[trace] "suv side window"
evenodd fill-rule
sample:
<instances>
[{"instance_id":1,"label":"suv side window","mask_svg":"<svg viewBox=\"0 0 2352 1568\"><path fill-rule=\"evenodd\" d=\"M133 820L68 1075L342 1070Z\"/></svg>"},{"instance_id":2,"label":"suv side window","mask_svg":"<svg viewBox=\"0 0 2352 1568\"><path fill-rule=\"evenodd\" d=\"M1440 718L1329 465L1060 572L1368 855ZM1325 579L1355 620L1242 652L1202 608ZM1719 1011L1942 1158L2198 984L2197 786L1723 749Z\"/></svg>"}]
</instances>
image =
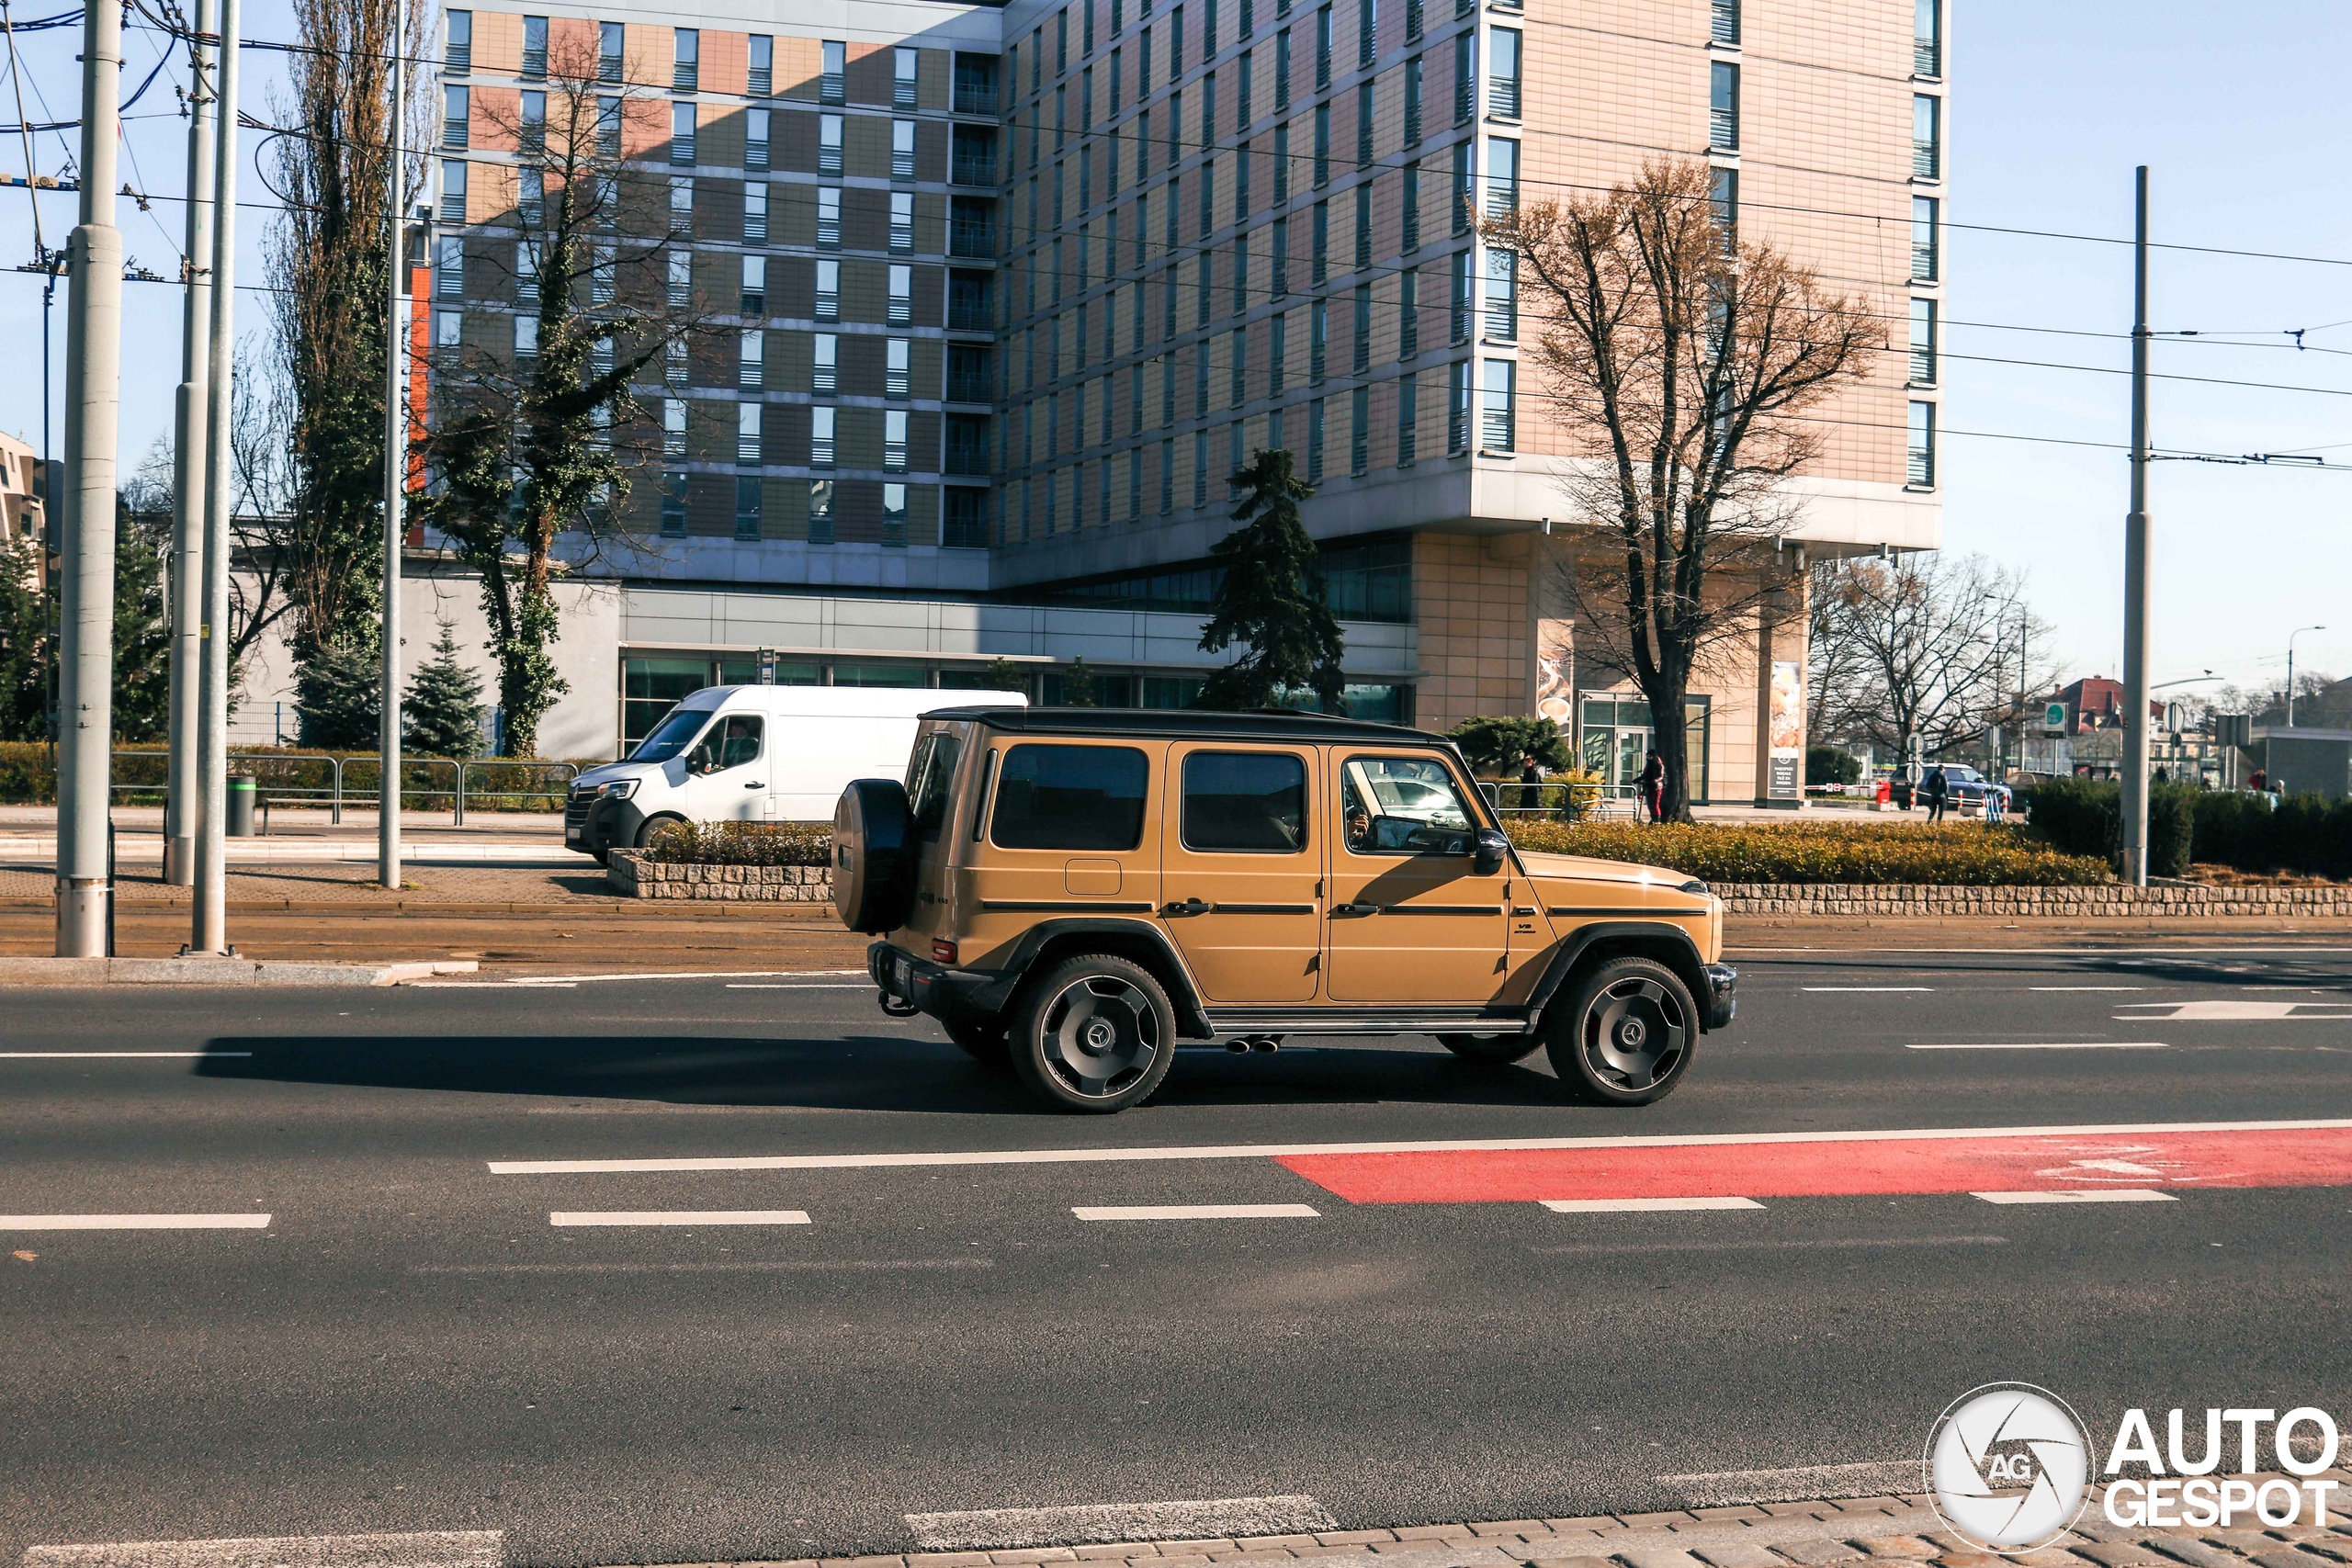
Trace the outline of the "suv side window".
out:
<instances>
[{"instance_id":1,"label":"suv side window","mask_svg":"<svg viewBox=\"0 0 2352 1568\"><path fill-rule=\"evenodd\" d=\"M1475 851L1476 820L1465 807L1449 771L1436 759L1368 756L1350 758L1341 769L1341 805L1346 848L1355 854L1470 854Z\"/></svg>"},{"instance_id":2,"label":"suv side window","mask_svg":"<svg viewBox=\"0 0 2352 1568\"><path fill-rule=\"evenodd\" d=\"M754 761L760 757L764 721L757 716L734 716L721 719L707 731L688 761L691 773L710 773Z\"/></svg>"},{"instance_id":3,"label":"suv side window","mask_svg":"<svg viewBox=\"0 0 2352 1568\"><path fill-rule=\"evenodd\" d=\"M960 751L959 739L952 733L935 732L920 742L909 773L910 814L919 837L925 841L935 841L940 834Z\"/></svg>"},{"instance_id":4,"label":"suv side window","mask_svg":"<svg viewBox=\"0 0 2352 1568\"><path fill-rule=\"evenodd\" d=\"M1185 756L1182 768L1182 837L1185 848L1196 851L1296 853L1307 848L1306 768L1296 755L1194 752Z\"/></svg>"},{"instance_id":5,"label":"suv side window","mask_svg":"<svg viewBox=\"0 0 2352 1568\"><path fill-rule=\"evenodd\" d=\"M1021 744L1007 750L1001 772L991 833L994 843L1002 848L1088 851L1130 851L1141 843L1149 770L1145 752L1132 748Z\"/></svg>"}]
</instances>

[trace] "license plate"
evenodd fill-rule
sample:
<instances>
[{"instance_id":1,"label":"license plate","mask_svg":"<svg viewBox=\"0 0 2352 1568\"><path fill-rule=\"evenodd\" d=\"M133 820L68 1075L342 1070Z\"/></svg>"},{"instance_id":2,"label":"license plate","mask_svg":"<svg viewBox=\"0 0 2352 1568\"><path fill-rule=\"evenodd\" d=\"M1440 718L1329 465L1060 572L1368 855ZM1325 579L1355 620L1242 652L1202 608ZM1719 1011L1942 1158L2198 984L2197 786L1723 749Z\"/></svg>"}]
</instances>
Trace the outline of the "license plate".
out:
<instances>
[{"instance_id":1,"label":"license plate","mask_svg":"<svg viewBox=\"0 0 2352 1568\"><path fill-rule=\"evenodd\" d=\"M577 839L582 836L582 830L578 829L567 829L565 835L568 840Z\"/></svg>"}]
</instances>

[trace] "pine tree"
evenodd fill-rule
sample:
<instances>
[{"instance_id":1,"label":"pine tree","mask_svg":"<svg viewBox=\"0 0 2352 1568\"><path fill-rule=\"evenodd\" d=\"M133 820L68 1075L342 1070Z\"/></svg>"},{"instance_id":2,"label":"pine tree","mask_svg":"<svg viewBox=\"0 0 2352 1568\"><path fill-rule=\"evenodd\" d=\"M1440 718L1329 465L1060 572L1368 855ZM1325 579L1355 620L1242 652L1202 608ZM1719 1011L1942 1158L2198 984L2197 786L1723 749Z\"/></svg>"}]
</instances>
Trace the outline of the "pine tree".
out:
<instances>
[{"instance_id":1,"label":"pine tree","mask_svg":"<svg viewBox=\"0 0 2352 1568\"><path fill-rule=\"evenodd\" d=\"M1060 706L1091 708L1100 705L1098 682L1081 656L1076 659L1061 677Z\"/></svg>"},{"instance_id":2,"label":"pine tree","mask_svg":"<svg viewBox=\"0 0 2352 1568\"><path fill-rule=\"evenodd\" d=\"M481 723L486 708L481 700L482 678L460 660L451 623L442 622L431 658L417 669L406 694L404 712L406 740L409 749L424 755L463 758L476 756L481 746Z\"/></svg>"},{"instance_id":3,"label":"pine tree","mask_svg":"<svg viewBox=\"0 0 2352 1568\"><path fill-rule=\"evenodd\" d=\"M1196 706L1236 712L1279 705L1286 690L1311 687L1325 713L1342 712L1342 637L1336 619L1326 605L1315 547L1299 518L1299 502L1314 494L1314 487L1296 478L1289 451L1261 449L1250 466L1236 472L1229 482L1248 491L1232 516L1246 525L1227 536L1211 552L1222 571L1212 615L1198 644L1204 651L1218 652L1238 642L1248 650L1238 661L1210 674Z\"/></svg>"},{"instance_id":4,"label":"pine tree","mask_svg":"<svg viewBox=\"0 0 2352 1568\"><path fill-rule=\"evenodd\" d=\"M298 666L296 686L301 745L333 750L374 750L380 742L380 666L372 648L338 640L319 645L311 658Z\"/></svg>"}]
</instances>

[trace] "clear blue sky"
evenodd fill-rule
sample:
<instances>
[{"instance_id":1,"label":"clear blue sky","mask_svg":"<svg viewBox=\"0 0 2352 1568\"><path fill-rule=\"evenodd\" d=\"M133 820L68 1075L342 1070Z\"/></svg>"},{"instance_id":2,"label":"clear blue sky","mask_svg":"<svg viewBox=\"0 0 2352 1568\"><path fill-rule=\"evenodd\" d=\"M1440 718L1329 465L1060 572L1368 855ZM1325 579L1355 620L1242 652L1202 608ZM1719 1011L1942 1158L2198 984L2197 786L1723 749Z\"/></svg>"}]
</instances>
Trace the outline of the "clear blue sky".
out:
<instances>
[{"instance_id":1,"label":"clear blue sky","mask_svg":"<svg viewBox=\"0 0 2352 1568\"><path fill-rule=\"evenodd\" d=\"M2128 237L2132 165L2153 165L2155 238L2169 243L2351 258L2341 61L2352 40L2352 13L2337 0L2271 0L2258 6L1951 0L1951 215L1957 222ZM2280 679L2289 628L2327 623L2298 643L2301 666L2352 674L2352 398L2159 381L2154 398L2154 437L2161 446L2229 453L2324 449L2343 473L2165 463L2154 469L2155 679L2215 671L2245 684ZM2123 369L2129 348L2121 337L2075 337L1958 325L1967 321L2122 334L2130 325L2130 255L2124 247L1959 231L1951 235L1945 417L1948 428L2123 444L2129 432L2124 378L1979 362L1965 355ZM1952 435L1944 453L1946 547L2022 567L2071 673L2120 673L2120 534L2128 476L2120 451ZM2255 338L2159 344L2158 372L2352 390L2352 268L2165 252L2154 266L2154 325ZM130 464L169 426L179 336L175 289L128 284L122 456ZM0 387L0 426L39 440L39 279L0 273L0 334L23 347ZM123 175L141 189L179 190L185 147L167 74L133 112ZM32 118L70 118L76 106L74 29L26 40L26 59L54 115L28 96ZM177 272L178 204L157 202L153 220L123 202L120 220L131 255L167 276ZM30 256L31 231L22 192L0 192L0 254L11 265ZM266 118L277 58L249 53L246 108ZM268 0L247 7L250 36L286 37L284 6ZM243 277L259 281L257 242L267 214L243 212ZM130 34L127 89L146 75L160 39ZM44 201L51 244L74 220L70 197ZM38 168L55 172L61 143L51 136L35 146ZM240 317L258 327L263 300L244 294ZM2277 333L2312 327L2301 354ZM23 154L11 138L0 166L17 168ZM247 195L267 199L248 166Z\"/></svg>"}]
</instances>

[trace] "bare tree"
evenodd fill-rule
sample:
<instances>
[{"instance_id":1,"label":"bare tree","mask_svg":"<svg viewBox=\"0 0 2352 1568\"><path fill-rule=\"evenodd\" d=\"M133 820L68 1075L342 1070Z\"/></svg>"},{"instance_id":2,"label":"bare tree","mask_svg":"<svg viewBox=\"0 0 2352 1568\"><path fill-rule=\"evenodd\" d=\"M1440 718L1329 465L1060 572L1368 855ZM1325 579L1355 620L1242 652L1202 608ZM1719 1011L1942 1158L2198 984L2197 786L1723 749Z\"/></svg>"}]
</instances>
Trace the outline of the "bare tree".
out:
<instances>
[{"instance_id":1,"label":"bare tree","mask_svg":"<svg viewBox=\"0 0 2352 1568\"><path fill-rule=\"evenodd\" d=\"M2019 685L2030 694L2044 689L2047 671L2029 663L2021 682L2018 669L2036 643L2048 646L2047 629L2027 608L2023 576L1974 556L1952 558L1933 552L1821 565L1815 569L1812 660L1819 733L1826 738L1865 740L1899 757L1907 756L1915 735L1928 753L1978 738L1988 725L2015 723Z\"/></svg>"},{"instance_id":2,"label":"bare tree","mask_svg":"<svg viewBox=\"0 0 2352 1568\"><path fill-rule=\"evenodd\" d=\"M1864 376L1885 334L1865 303L1826 291L1815 274L1768 243L1736 243L1717 220L1706 166L1685 161L1653 161L1635 180L1594 197L1533 203L1482 225L1487 240L1518 253L1535 365L1576 456L1561 483L1578 515L1599 530L1595 543L1560 563L1560 583L1578 614L1579 634L1600 660L1630 672L1649 702L1665 776L1664 815L1689 818L1688 738L1678 721L1694 672L1727 641L1747 635L1801 583L1774 546L1795 522L1797 506L1785 483L1817 457L1822 440L1804 412Z\"/></svg>"},{"instance_id":3,"label":"bare tree","mask_svg":"<svg viewBox=\"0 0 2352 1568\"><path fill-rule=\"evenodd\" d=\"M429 444L442 482L431 519L481 578L509 755L533 754L540 718L566 689L548 649L560 629L552 590L558 544L588 557L622 529L632 471L659 456L658 439L630 388L640 371L699 328L690 281L682 295L671 285L671 257L687 255L688 232L665 227L650 239L625 236L625 217L668 210L651 198L660 186L627 172L624 151L632 127L664 123L667 101L600 81L593 50L560 48L548 62L543 120L492 123L523 151L516 194L521 299L537 309L522 317L514 345L460 344L432 355L439 413Z\"/></svg>"}]
</instances>

